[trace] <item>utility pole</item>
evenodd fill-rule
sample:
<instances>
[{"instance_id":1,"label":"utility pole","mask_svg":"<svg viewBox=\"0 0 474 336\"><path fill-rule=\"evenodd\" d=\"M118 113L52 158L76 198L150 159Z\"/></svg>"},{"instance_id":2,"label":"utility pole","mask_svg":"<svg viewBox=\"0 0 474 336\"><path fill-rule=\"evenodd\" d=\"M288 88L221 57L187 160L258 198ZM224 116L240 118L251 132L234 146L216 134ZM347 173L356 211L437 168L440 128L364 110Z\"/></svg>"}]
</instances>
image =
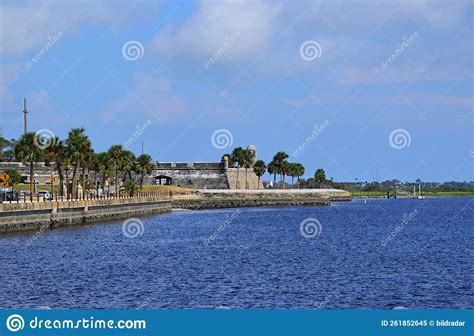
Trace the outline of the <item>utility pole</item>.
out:
<instances>
[{"instance_id":1,"label":"utility pole","mask_svg":"<svg viewBox=\"0 0 474 336\"><path fill-rule=\"evenodd\" d=\"M28 113L27 108L27 100L25 96L24 98L24 111L23 109L24 117L24 133L25 135L28 131L27 121L28 117L27 118Z\"/></svg>"},{"instance_id":2,"label":"utility pole","mask_svg":"<svg viewBox=\"0 0 474 336\"><path fill-rule=\"evenodd\" d=\"M144 152L144 143L142 140L142 146L141 153L143 156Z\"/></svg>"}]
</instances>

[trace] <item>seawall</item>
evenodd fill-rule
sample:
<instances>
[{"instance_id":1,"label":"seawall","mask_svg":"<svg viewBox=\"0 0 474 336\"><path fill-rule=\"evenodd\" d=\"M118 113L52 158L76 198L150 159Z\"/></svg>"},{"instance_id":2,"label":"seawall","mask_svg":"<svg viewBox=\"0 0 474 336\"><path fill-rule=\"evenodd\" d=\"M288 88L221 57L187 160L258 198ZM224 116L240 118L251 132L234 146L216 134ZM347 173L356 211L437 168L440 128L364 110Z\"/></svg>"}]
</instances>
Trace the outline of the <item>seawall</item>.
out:
<instances>
[{"instance_id":1,"label":"seawall","mask_svg":"<svg viewBox=\"0 0 474 336\"><path fill-rule=\"evenodd\" d=\"M199 190L195 195L183 197L174 197L172 202L173 208L179 208L195 210L205 209L222 208L252 207L259 206L308 206L329 205L334 201L347 201L351 200L350 193L342 190L328 189L300 189L278 190Z\"/></svg>"},{"instance_id":2,"label":"seawall","mask_svg":"<svg viewBox=\"0 0 474 336\"><path fill-rule=\"evenodd\" d=\"M75 201L51 202L6 203L0 204L0 233L4 233L31 230L49 229L66 226L85 224L94 222L118 219L170 212L172 207L171 201L156 197L145 197L141 198L127 198L92 200L79 200Z\"/></svg>"},{"instance_id":3,"label":"seawall","mask_svg":"<svg viewBox=\"0 0 474 336\"><path fill-rule=\"evenodd\" d=\"M334 201L347 201L351 199L350 195L347 191L331 189L309 189L305 190L291 189L289 190L199 190L191 194L175 195L171 198L155 197L143 197L91 200L60 201L44 202L6 203L0 204L0 234L4 233L31 230L44 230L67 226L86 224L96 222L134 217L170 212L172 208L181 208L195 210L221 208L231 208L265 206L311 206L328 205Z\"/></svg>"}]
</instances>

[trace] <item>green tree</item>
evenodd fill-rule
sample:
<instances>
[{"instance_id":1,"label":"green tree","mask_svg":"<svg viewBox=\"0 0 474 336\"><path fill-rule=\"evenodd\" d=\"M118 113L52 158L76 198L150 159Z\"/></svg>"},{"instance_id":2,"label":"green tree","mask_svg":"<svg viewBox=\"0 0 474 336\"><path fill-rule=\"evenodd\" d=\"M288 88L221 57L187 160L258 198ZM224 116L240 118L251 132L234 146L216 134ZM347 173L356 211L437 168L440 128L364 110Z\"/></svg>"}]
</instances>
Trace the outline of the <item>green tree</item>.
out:
<instances>
[{"instance_id":1,"label":"green tree","mask_svg":"<svg viewBox=\"0 0 474 336\"><path fill-rule=\"evenodd\" d=\"M21 179L22 177L20 173L17 169L12 168L8 168L2 173L6 173L9 177L8 181L8 187L11 187L11 192L12 198L11 198L13 201L14 189L15 185L21 182Z\"/></svg>"},{"instance_id":2,"label":"green tree","mask_svg":"<svg viewBox=\"0 0 474 336\"><path fill-rule=\"evenodd\" d=\"M120 162L120 168L121 170L124 174L124 180L126 179L125 174L128 175L128 179L132 179L132 170L134 169L135 165L136 158L134 154L130 151L129 150L125 150L124 149L122 158Z\"/></svg>"},{"instance_id":3,"label":"green tree","mask_svg":"<svg viewBox=\"0 0 474 336\"><path fill-rule=\"evenodd\" d=\"M29 164L30 172L29 170L30 190L30 200L33 201L34 180L35 164L43 160L45 155L44 150L37 146L36 135L34 132L28 132L22 136L16 144L14 150L15 155L16 159L26 164Z\"/></svg>"},{"instance_id":4,"label":"green tree","mask_svg":"<svg viewBox=\"0 0 474 336\"><path fill-rule=\"evenodd\" d=\"M300 181L300 177L302 177L303 176L305 172L305 168L304 168L303 164L299 163L295 163L294 166L294 174L296 178L297 176L297 184L299 189Z\"/></svg>"},{"instance_id":5,"label":"green tree","mask_svg":"<svg viewBox=\"0 0 474 336\"><path fill-rule=\"evenodd\" d=\"M275 154L275 155L273 159L274 164L276 169L276 171L280 176L280 188L284 190L284 178L285 168L287 168L287 162L286 160L289 156L286 152L280 151Z\"/></svg>"},{"instance_id":6,"label":"green tree","mask_svg":"<svg viewBox=\"0 0 474 336\"><path fill-rule=\"evenodd\" d=\"M249 169L252 165L253 161L253 156L252 152L246 149L245 148L242 152L241 163L242 167L246 168L245 169L245 189L249 189L248 182L248 167Z\"/></svg>"},{"instance_id":7,"label":"green tree","mask_svg":"<svg viewBox=\"0 0 474 336\"><path fill-rule=\"evenodd\" d=\"M112 162L115 175L115 194L118 195L118 180L119 170L122 164L123 157L125 156L125 150L122 145L112 145L108 151L108 153L110 157Z\"/></svg>"},{"instance_id":8,"label":"green tree","mask_svg":"<svg viewBox=\"0 0 474 336\"><path fill-rule=\"evenodd\" d=\"M59 195L64 197L63 183L64 185L64 176L63 167L66 160L66 149L63 142L58 137L54 137L50 142L51 144L45 150L46 160L55 162L55 168L58 173L59 181Z\"/></svg>"},{"instance_id":9,"label":"green tree","mask_svg":"<svg viewBox=\"0 0 474 336\"><path fill-rule=\"evenodd\" d=\"M287 175L290 176L289 173L291 173L291 163L285 160L282 164L281 169L282 183L281 188L284 189L286 188L286 179L285 179Z\"/></svg>"},{"instance_id":10,"label":"green tree","mask_svg":"<svg viewBox=\"0 0 474 336\"><path fill-rule=\"evenodd\" d=\"M269 163L267 169L269 174L273 175L273 189L276 189L276 178L278 171L276 166L274 162L275 161L273 161Z\"/></svg>"},{"instance_id":11,"label":"green tree","mask_svg":"<svg viewBox=\"0 0 474 336\"><path fill-rule=\"evenodd\" d=\"M236 164L237 164L237 172L236 185L236 189L240 188L239 187L239 179L240 167L242 167L244 153L244 149L242 147L238 147L234 149L231 154L231 161Z\"/></svg>"},{"instance_id":12,"label":"green tree","mask_svg":"<svg viewBox=\"0 0 474 336\"><path fill-rule=\"evenodd\" d=\"M261 177L265 174L267 168L264 161L262 160L257 160L254 165L253 168L255 174L257 175L258 179L258 183L257 188L259 189Z\"/></svg>"},{"instance_id":13,"label":"green tree","mask_svg":"<svg viewBox=\"0 0 474 336\"><path fill-rule=\"evenodd\" d=\"M142 154L137 158L136 163L135 170L139 175L140 173L140 180L139 184L140 188L143 188L143 182L146 175L151 174L153 170L155 167L155 165L151 156L147 154Z\"/></svg>"},{"instance_id":14,"label":"green tree","mask_svg":"<svg viewBox=\"0 0 474 336\"><path fill-rule=\"evenodd\" d=\"M104 195L105 193L105 187L108 176L109 177L113 167L113 161L110 156L110 152L102 152L95 154L95 158L97 171L101 174L102 178L102 188Z\"/></svg>"},{"instance_id":15,"label":"green tree","mask_svg":"<svg viewBox=\"0 0 474 336\"><path fill-rule=\"evenodd\" d=\"M15 141L12 139L13 140L8 140L4 138L4 137L0 135L0 162L8 162L13 160L14 158L14 145Z\"/></svg>"},{"instance_id":16,"label":"green tree","mask_svg":"<svg viewBox=\"0 0 474 336\"><path fill-rule=\"evenodd\" d=\"M296 176L296 166L295 168L296 163L288 163L286 173L290 178L291 176L291 184L294 189L294 179Z\"/></svg>"},{"instance_id":17,"label":"green tree","mask_svg":"<svg viewBox=\"0 0 474 336\"><path fill-rule=\"evenodd\" d=\"M123 186L123 190L128 193L129 196L132 197L134 196L136 192L140 189L139 185L132 179L126 179L124 182Z\"/></svg>"},{"instance_id":18,"label":"green tree","mask_svg":"<svg viewBox=\"0 0 474 336\"><path fill-rule=\"evenodd\" d=\"M79 173L81 165L85 166L86 161L91 152L91 143L88 137L85 133L84 128L74 128L69 131L68 136L65 142L66 146L67 154L71 161L73 168L72 187L71 198L78 198L78 187Z\"/></svg>"},{"instance_id":19,"label":"green tree","mask_svg":"<svg viewBox=\"0 0 474 336\"><path fill-rule=\"evenodd\" d=\"M315 181L319 186L320 189L322 185L326 180L326 175L324 169L320 169L322 168L318 169L317 170L315 173Z\"/></svg>"}]
</instances>

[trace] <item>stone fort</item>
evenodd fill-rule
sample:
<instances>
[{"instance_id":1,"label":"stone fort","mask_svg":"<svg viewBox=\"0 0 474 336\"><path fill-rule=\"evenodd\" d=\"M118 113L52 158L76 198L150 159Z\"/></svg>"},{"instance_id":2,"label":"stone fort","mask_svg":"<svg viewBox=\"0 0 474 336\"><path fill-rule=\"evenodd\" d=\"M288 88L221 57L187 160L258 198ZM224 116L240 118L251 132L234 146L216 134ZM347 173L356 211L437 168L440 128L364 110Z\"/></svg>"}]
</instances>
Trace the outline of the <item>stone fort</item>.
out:
<instances>
[{"instance_id":1,"label":"stone fort","mask_svg":"<svg viewBox=\"0 0 474 336\"><path fill-rule=\"evenodd\" d=\"M186 162L165 162L157 163L155 168L152 173L145 178L145 184L156 185L171 185L190 188L205 189L263 189L262 183L255 174L252 167L247 169L247 175L244 168L236 168L229 165L228 157L224 157L221 162L198 162L194 163ZM35 166L35 179L38 184L46 184L52 174L57 176L57 174L52 168L44 163L37 163ZM10 168L17 169L22 175L25 183L29 183L29 165L18 162L0 162L0 173L6 169ZM256 150L255 146L251 145L246 148L253 152L253 164L256 160Z\"/></svg>"},{"instance_id":2,"label":"stone fort","mask_svg":"<svg viewBox=\"0 0 474 336\"><path fill-rule=\"evenodd\" d=\"M256 160L256 146L250 145L246 148L254 153L251 167L247 169L247 174L243 168L230 167L228 158L224 156L221 162L199 162L195 163L183 162L179 163L175 162L166 162L158 163L156 169L146 179L147 184L170 185L201 189L262 189L262 183L255 174L252 167Z\"/></svg>"}]
</instances>

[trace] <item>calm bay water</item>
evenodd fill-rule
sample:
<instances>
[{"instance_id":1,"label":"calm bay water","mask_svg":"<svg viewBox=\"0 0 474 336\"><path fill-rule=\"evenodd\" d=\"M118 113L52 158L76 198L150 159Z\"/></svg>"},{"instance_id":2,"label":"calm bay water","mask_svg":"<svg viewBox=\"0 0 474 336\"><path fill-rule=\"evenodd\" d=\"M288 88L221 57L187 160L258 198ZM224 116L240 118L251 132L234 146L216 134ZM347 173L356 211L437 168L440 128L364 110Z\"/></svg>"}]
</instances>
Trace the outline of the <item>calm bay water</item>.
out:
<instances>
[{"instance_id":1,"label":"calm bay water","mask_svg":"<svg viewBox=\"0 0 474 336\"><path fill-rule=\"evenodd\" d=\"M144 231L135 238L127 238L122 231L122 221L42 232L28 247L27 242L33 233L0 236L0 308L106 308L129 309L184 308L256 308L391 309L396 307L417 308L474 308L473 282L474 197L418 200L358 200L348 203L336 203L329 207L295 207L232 209L205 211L176 211L170 214L142 218ZM300 232L300 222L308 218L318 219L322 229L319 235L306 239Z\"/></svg>"}]
</instances>

